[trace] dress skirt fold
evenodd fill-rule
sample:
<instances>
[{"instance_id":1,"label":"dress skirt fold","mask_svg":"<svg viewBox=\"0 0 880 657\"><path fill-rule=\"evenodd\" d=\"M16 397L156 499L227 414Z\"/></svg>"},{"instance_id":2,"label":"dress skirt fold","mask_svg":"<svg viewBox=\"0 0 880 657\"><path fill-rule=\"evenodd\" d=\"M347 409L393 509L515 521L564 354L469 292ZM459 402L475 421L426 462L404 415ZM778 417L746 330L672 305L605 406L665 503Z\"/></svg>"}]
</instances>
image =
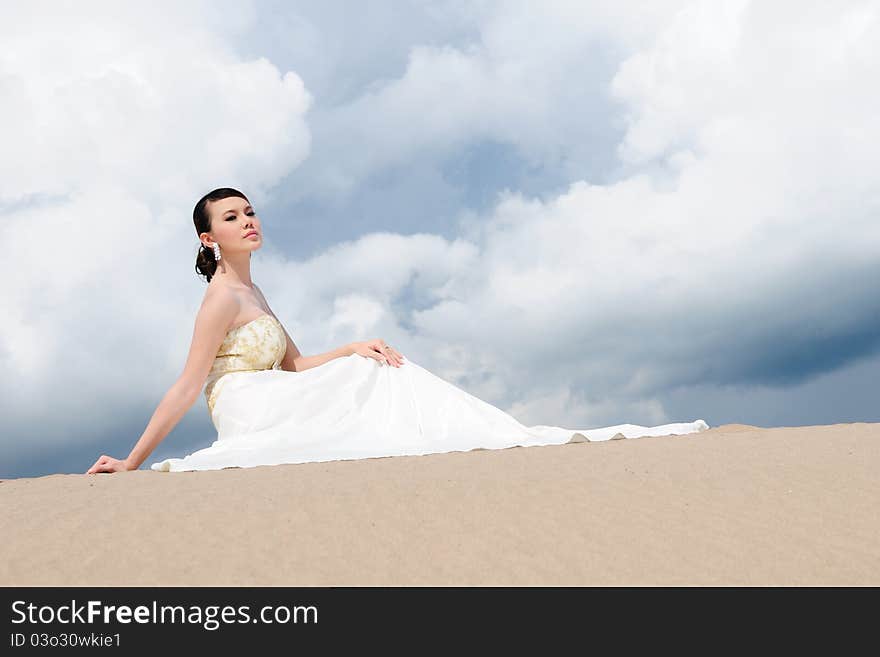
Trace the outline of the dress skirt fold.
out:
<instances>
[{"instance_id":1,"label":"dress skirt fold","mask_svg":"<svg viewBox=\"0 0 880 657\"><path fill-rule=\"evenodd\" d=\"M500 409L472 395L408 359L399 368L381 364L376 360L355 353L300 372L279 369L286 350L286 335L279 321L269 313L228 331L209 372L205 393L210 415L218 436L211 445L180 458L169 458L150 465L156 471L188 471L438 453L545 445L700 432L709 426L702 420L649 427L632 424L580 429L541 425L527 427Z\"/></svg>"}]
</instances>

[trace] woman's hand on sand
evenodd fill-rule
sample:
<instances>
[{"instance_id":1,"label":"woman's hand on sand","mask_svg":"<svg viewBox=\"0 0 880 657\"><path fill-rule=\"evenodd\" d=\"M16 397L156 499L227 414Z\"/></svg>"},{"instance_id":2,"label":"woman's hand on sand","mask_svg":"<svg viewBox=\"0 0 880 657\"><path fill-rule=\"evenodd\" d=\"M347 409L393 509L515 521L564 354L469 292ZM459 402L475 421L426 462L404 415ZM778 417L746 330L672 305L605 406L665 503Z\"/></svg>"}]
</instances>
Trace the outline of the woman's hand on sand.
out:
<instances>
[{"instance_id":1,"label":"woman's hand on sand","mask_svg":"<svg viewBox=\"0 0 880 657\"><path fill-rule=\"evenodd\" d=\"M89 470L87 470L86 474L91 474L104 472L111 473L122 471L134 470L132 468L127 460L119 460L106 455L102 455Z\"/></svg>"},{"instance_id":2,"label":"woman's hand on sand","mask_svg":"<svg viewBox=\"0 0 880 657\"><path fill-rule=\"evenodd\" d=\"M370 341L354 342L351 345L355 353L368 358L374 358L382 364L388 364L399 368L403 363L403 356L393 348L389 346L381 339L368 340Z\"/></svg>"}]
</instances>

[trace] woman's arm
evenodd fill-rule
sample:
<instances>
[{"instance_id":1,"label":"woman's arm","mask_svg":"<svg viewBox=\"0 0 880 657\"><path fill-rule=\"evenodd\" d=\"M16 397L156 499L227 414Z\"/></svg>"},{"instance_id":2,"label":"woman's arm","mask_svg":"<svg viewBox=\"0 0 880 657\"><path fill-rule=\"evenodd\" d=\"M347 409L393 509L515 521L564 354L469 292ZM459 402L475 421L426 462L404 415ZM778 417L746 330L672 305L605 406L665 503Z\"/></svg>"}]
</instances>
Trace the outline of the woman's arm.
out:
<instances>
[{"instance_id":1,"label":"woman's arm","mask_svg":"<svg viewBox=\"0 0 880 657\"><path fill-rule=\"evenodd\" d=\"M217 291L208 293L196 317L190 352L182 373L178 379L168 390L158 405L142 435L125 459L120 460L103 454L86 473L113 472L138 469L154 449L170 432L194 404L200 393L221 344L227 334L228 328L239 310L239 302L235 296L227 293Z\"/></svg>"},{"instance_id":2,"label":"woman's arm","mask_svg":"<svg viewBox=\"0 0 880 657\"><path fill-rule=\"evenodd\" d=\"M170 388L159 403L142 435L123 462L128 470L136 470L145 461L155 448L168 434L186 414L198 398L197 394L193 395L191 390L187 390L178 382Z\"/></svg>"},{"instance_id":3,"label":"woman's arm","mask_svg":"<svg viewBox=\"0 0 880 657\"><path fill-rule=\"evenodd\" d=\"M197 397L190 389L184 387L181 381L177 381L168 391L158 405L142 435L125 459L120 460L103 454L85 474L93 474L101 472L115 472L125 470L137 470L157 446L170 432L193 405Z\"/></svg>"},{"instance_id":4,"label":"woman's arm","mask_svg":"<svg viewBox=\"0 0 880 657\"><path fill-rule=\"evenodd\" d=\"M293 361L293 371L301 371L322 365L327 362L336 358L349 356L355 353L354 349L352 344L346 344L334 350L321 354L309 356L300 356Z\"/></svg>"},{"instance_id":5,"label":"woman's arm","mask_svg":"<svg viewBox=\"0 0 880 657\"><path fill-rule=\"evenodd\" d=\"M404 358L395 350L386 346L382 340L377 340L349 343L331 351L311 356L303 356L298 349L281 322L275 315L258 285L253 285L263 303L282 328L287 341L285 355L280 364L281 369L288 371L302 371L319 366L335 358L344 357L357 353L365 357L373 358L384 364L391 364L398 368L402 363Z\"/></svg>"}]
</instances>

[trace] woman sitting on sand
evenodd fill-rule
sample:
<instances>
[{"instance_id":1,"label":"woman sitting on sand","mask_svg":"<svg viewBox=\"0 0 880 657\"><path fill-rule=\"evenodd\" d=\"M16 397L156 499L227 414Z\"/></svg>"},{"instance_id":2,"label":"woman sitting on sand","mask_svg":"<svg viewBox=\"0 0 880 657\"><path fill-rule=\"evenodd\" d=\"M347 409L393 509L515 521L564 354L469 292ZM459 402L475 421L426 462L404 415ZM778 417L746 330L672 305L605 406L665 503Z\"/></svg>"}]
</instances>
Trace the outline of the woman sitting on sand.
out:
<instances>
[{"instance_id":1,"label":"woman sitting on sand","mask_svg":"<svg viewBox=\"0 0 880 657\"><path fill-rule=\"evenodd\" d=\"M212 444L182 458L172 458L150 465L157 471L212 470L226 468L502 448L698 432L709 427L703 420L650 427L629 424L578 430L542 425L527 427L497 407L479 399L407 359L382 339L353 342L319 355L303 356L251 277L251 254L263 244L262 225L246 196L233 188L218 188L202 197L194 207L193 220L201 245L195 268L209 283L196 318L190 350L182 374L163 397L144 432L124 460L102 455L86 474L137 470L198 399L202 387L217 437Z\"/></svg>"}]
</instances>

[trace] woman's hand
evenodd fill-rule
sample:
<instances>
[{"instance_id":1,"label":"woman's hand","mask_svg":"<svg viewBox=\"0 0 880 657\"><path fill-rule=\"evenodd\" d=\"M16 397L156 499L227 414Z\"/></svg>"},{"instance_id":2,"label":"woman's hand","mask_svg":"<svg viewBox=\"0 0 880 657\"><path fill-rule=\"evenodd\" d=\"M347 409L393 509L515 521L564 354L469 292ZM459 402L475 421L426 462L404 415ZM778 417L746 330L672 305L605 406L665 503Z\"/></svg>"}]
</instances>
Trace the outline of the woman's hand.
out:
<instances>
[{"instance_id":1,"label":"woman's hand","mask_svg":"<svg viewBox=\"0 0 880 657\"><path fill-rule=\"evenodd\" d=\"M127 460L119 460L103 454L85 474L91 474L105 472L112 473L122 471L135 470Z\"/></svg>"},{"instance_id":2,"label":"woman's hand","mask_svg":"<svg viewBox=\"0 0 880 657\"><path fill-rule=\"evenodd\" d=\"M403 356L393 348L389 346L382 339L376 339L367 341L350 343L355 353L365 357L377 359L382 364L389 364L396 367L400 367L403 363Z\"/></svg>"}]
</instances>

